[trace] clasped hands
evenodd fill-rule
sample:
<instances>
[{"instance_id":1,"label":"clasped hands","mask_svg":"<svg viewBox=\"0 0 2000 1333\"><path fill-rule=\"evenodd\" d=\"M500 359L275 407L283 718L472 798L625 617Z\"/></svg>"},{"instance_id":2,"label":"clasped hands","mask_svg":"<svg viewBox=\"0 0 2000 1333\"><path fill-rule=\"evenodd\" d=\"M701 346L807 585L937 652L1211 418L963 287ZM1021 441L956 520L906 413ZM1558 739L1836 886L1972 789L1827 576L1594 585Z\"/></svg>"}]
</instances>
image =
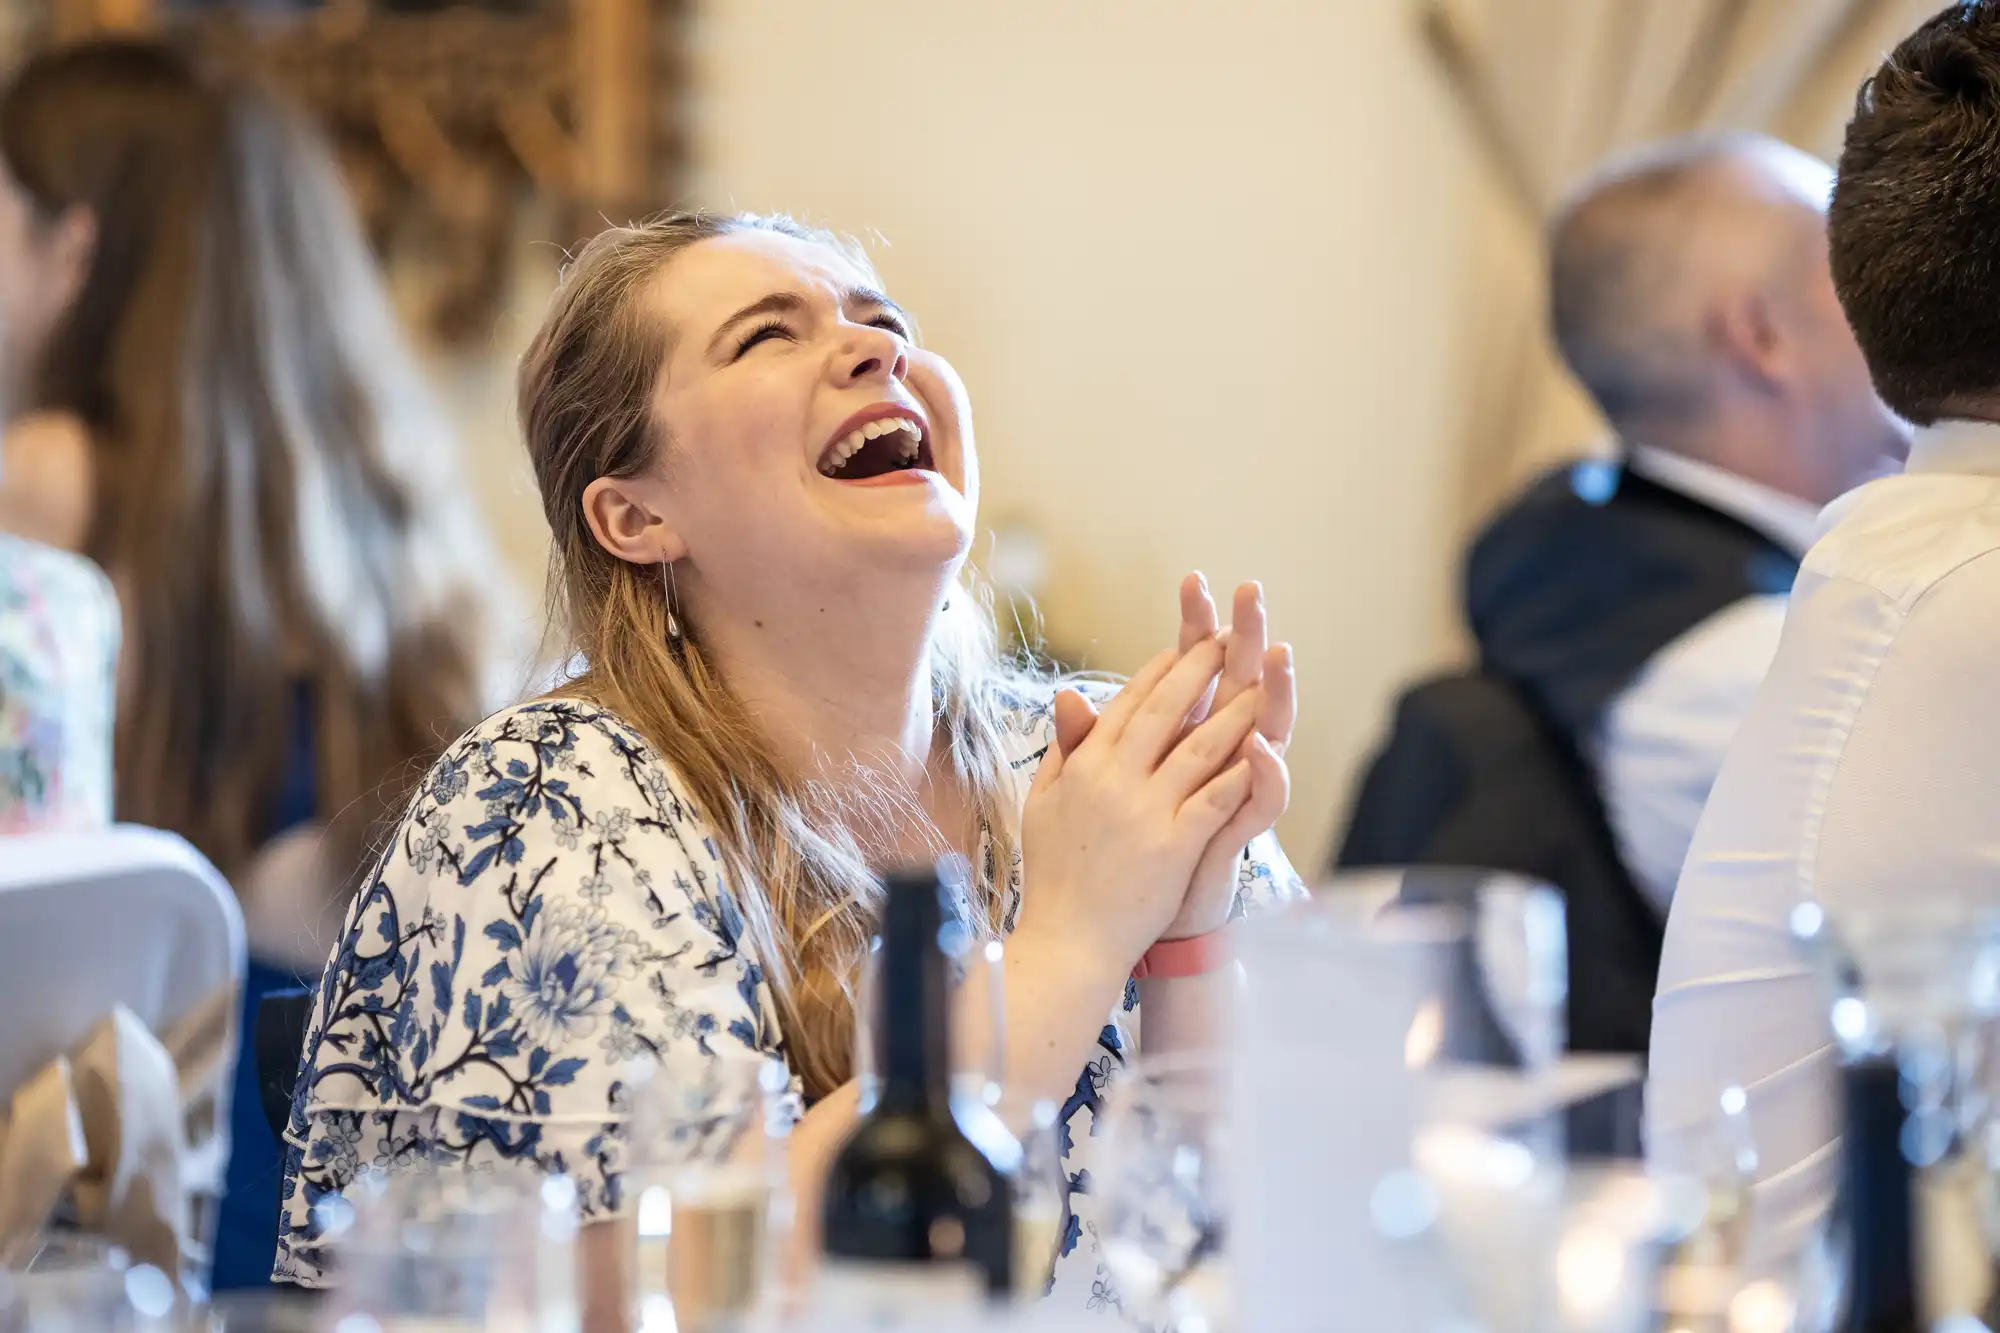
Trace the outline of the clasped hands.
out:
<instances>
[{"instance_id":1,"label":"clasped hands","mask_svg":"<svg viewBox=\"0 0 2000 1333\"><path fill-rule=\"evenodd\" d=\"M1024 893L1021 926L1064 940L1128 971L1155 942L1202 935L1225 924L1234 908L1239 862L1247 842L1270 828L1287 806L1290 782L1284 759L1296 713L1296 687L1289 645L1270 645L1261 587L1246 583L1235 591L1230 627L1222 630L1206 582L1196 573L1182 582L1180 642L1144 665L1099 712L1081 693L1066 689L1055 699L1055 738L1033 781L1023 820Z\"/></svg>"}]
</instances>

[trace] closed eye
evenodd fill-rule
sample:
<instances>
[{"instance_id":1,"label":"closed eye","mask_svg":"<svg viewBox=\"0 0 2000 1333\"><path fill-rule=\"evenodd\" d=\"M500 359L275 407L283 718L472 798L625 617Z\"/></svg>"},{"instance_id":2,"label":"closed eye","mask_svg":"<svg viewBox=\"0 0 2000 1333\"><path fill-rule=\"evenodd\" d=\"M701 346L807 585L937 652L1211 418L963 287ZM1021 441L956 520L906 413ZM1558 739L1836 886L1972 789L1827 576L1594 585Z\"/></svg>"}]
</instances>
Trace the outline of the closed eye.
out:
<instances>
[{"instance_id":1,"label":"closed eye","mask_svg":"<svg viewBox=\"0 0 2000 1333\"><path fill-rule=\"evenodd\" d=\"M913 333L906 321L897 315L886 311L869 320L873 326L883 328L893 332L906 341L913 341Z\"/></svg>"},{"instance_id":2,"label":"closed eye","mask_svg":"<svg viewBox=\"0 0 2000 1333\"><path fill-rule=\"evenodd\" d=\"M792 333L782 322L772 321L755 327L739 342L733 359L739 359L759 344L774 338L792 339Z\"/></svg>"}]
</instances>

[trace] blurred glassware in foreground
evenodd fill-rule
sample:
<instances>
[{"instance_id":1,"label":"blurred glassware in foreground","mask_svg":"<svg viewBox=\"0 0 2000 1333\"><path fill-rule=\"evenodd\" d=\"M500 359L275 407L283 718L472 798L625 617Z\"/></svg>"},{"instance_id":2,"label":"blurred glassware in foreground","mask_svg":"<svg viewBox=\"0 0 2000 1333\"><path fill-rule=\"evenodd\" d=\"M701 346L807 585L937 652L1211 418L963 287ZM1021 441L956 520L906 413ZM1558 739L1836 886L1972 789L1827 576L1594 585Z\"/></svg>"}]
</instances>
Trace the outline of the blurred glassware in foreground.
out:
<instances>
[{"instance_id":1,"label":"blurred glassware in foreground","mask_svg":"<svg viewBox=\"0 0 2000 1333\"><path fill-rule=\"evenodd\" d=\"M115 1244L88 1234L56 1231L48 1234L20 1269L0 1273L0 1333L147 1333L170 1330L181 1311L173 1281L152 1265L132 1263L126 1252Z\"/></svg>"},{"instance_id":2,"label":"blurred glassware in foreground","mask_svg":"<svg viewBox=\"0 0 2000 1333\"><path fill-rule=\"evenodd\" d=\"M1702 1205L1696 1225L1670 1248L1662 1267L1657 1305L1663 1322L1688 1333L1783 1333L1790 1328L1793 1293L1786 1284L1768 1280L1752 1300L1765 1314L1755 1329L1737 1327L1731 1313L1751 1276L1748 1266L1757 1155L1743 1088L1725 1087L1695 1149L1690 1182L1699 1190ZM1773 1299L1783 1305L1782 1316L1776 1326L1767 1328L1774 1310Z\"/></svg>"},{"instance_id":3,"label":"blurred glassware in foreground","mask_svg":"<svg viewBox=\"0 0 2000 1333\"><path fill-rule=\"evenodd\" d=\"M1268 1333L1314 1333L1328 1308L1371 1333L1428 1333L1454 1326L1494 1333L1643 1333L1656 1317L1658 1270L1702 1216L1702 1192L1696 1182L1654 1177L1633 1162L1579 1160L1566 1142L1565 1117L1578 1103L1636 1089L1640 1071L1631 1057L1563 1056L1567 966L1561 902L1543 887L1480 872L1410 870L1341 877L1301 908L1249 921L1243 943L1249 978L1237 1038L1231 1263L1242 1325Z\"/></svg>"},{"instance_id":4,"label":"blurred glassware in foreground","mask_svg":"<svg viewBox=\"0 0 2000 1333\"><path fill-rule=\"evenodd\" d=\"M786 1182L785 1143L797 1113L785 1065L761 1058L691 1059L635 1070L631 1096L629 1191L633 1199L634 1299L641 1329L715 1333L745 1326L778 1292L783 1247L792 1221Z\"/></svg>"},{"instance_id":5,"label":"blurred glassware in foreground","mask_svg":"<svg viewBox=\"0 0 2000 1333\"><path fill-rule=\"evenodd\" d=\"M216 1296L205 1320L192 1322L184 1333L323 1333L324 1293L279 1283L264 1289L221 1293Z\"/></svg>"},{"instance_id":6,"label":"blurred glassware in foreground","mask_svg":"<svg viewBox=\"0 0 2000 1333\"><path fill-rule=\"evenodd\" d=\"M575 1241L579 1224L575 1186L565 1177L537 1175L529 1165L485 1172L417 1162L388 1173L373 1170L358 1177L328 1219L338 1233L333 1246L338 1283L328 1304L329 1326L347 1333L413 1327L532 1333L576 1333L581 1324Z\"/></svg>"},{"instance_id":7,"label":"blurred glassware in foreground","mask_svg":"<svg viewBox=\"0 0 2000 1333\"><path fill-rule=\"evenodd\" d=\"M1834 914L1807 900L1792 912L1791 926L1821 974L1830 1025L1842 1058L1846 1110L1841 1191L1826 1234L1840 1280L1824 1301L1840 1329L1887 1328L1886 1320L1906 1319L1927 1328L1957 1322L1967 1329L2000 1327L2000 1287L1993 1258L2000 1243L1994 1096L2000 1071L1994 1059L1995 1019L2000 1016L2000 911L1992 905L1935 901L1899 904L1894 912Z\"/></svg>"},{"instance_id":8,"label":"blurred glassware in foreground","mask_svg":"<svg viewBox=\"0 0 2000 1333\"><path fill-rule=\"evenodd\" d=\"M1466 1126L1428 1125L1418 1131L1413 1149L1415 1168L1434 1193L1436 1256L1448 1274L1453 1306L1447 1315L1493 1333L1643 1333L1659 1324L1659 1279L1673 1245L1691 1232L1701 1219L1702 1194L1692 1183L1649 1175L1639 1164L1618 1162L1569 1163L1537 1161L1523 1143Z\"/></svg>"},{"instance_id":9,"label":"blurred glassware in foreground","mask_svg":"<svg viewBox=\"0 0 2000 1333\"><path fill-rule=\"evenodd\" d=\"M1094 1186L1104 1201L1100 1225L1103 1251L1126 1315L1146 1327L1182 1333L1209 1333L1233 1327L1224 1263L1227 1234L1227 1070L1218 1060L1199 1056L1140 1058L1109 1090L1103 1149Z\"/></svg>"},{"instance_id":10,"label":"blurred glassware in foreground","mask_svg":"<svg viewBox=\"0 0 2000 1333\"><path fill-rule=\"evenodd\" d=\"M1434 945L1444 953L1439 995L1448 1006L1448 1040L1437 1055L1457 1063L1534 1070L1550 1068L1563 1057L1567 1034L1568 962L1565 908L1559 891L1522 876L1448 867L1414 867L1397 870L1349 872L1321 886L1317 903L1359 922L1433 919L1447 923L1450 933Z\"/></svg>"},{"instance_id":11,"label":"blurred glassware in foreground","mask_svg":"<svg viewBox=\"0 0 2000 1333\"><path fill-rule=\"evenodd\" d=\"M1014 1218L1016 1237L1014 1267L1016 1304L1031 1305L1047 1294L1067 1217L1065 1168L1062 1157L1062 1140L1065 1130L1054 1103L1038 1100L1021 1112L1004 1100L997 1112L1021 1147L1021 1162L1015 1181Z\"/></svg>"}]
</instances>

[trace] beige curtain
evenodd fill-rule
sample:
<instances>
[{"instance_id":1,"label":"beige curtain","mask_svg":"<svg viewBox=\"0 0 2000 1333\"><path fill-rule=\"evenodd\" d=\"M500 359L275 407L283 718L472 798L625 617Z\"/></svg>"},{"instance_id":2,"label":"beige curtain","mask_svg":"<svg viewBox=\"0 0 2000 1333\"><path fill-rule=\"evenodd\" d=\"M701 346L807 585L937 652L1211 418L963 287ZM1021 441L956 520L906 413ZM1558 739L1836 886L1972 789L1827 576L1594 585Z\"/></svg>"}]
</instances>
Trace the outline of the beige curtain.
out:
<instances>
[{"instance_id":1,"label":"beige curtain","mask_svg":"<svg viewBox=\"0 0 2000 1333\"><path fill-rule=\"evenodd\" d=\"M1550 208L1579 175L1612 150L1660 136L1705 129L1765 130L1832 159L1859 83L1895 42L1941 6L1943 0L1418 0L1424 34L1472 128L1486 167L1473 314L1461 520L1469 529L1532 473L1564 457L1589 452L1606 440L1604 427L1562 366L1546 334L1542 229Z\"/></svg>"}]
</instances>

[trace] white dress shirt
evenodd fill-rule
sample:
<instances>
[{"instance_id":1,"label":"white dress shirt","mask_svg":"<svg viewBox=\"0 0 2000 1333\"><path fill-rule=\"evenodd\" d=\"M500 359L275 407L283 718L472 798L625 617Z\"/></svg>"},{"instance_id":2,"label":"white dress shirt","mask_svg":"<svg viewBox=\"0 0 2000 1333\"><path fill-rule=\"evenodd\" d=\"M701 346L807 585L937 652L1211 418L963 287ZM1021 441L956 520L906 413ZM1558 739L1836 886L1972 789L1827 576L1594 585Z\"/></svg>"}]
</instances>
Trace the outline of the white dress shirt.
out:
<instances>
[{"instance_id":1,"label":"white dress shirt","mask_svg":"<svg viewBox=\"0 0 2000 1333\"><path fill-rule=\"evenodd\" d=\"M1832 505L1795 588L1778 652L1717 779L1674 896L1655 1005L1646 1116L1649 1155L1662 1166L1701 1169L1722 1089L1744 1087L1759 1158L1754 1226L1773 1254L1795 1254L1831 1199L1835 1181L1838 1096L1826 1001L1787 925L1790 912L1805 897L1818 901L1833 919L1869 906L2000 894L2000 558L2000 425L1952 423L1918 434L1905 475L1871 483Z\"/></svg>"},{"instance_id":2,"label":"white dress shirt","mask_svg":"<svg viewBox=\"0 0 2000 1333\"><path fill-rule=\"evenodd\" d=\"M1640 890L1664 917L1697 823L1722 760L1777 649L1785 612L1785 598L1760 594L1743 599L1697 625L1660 651L1607 709L1592 754L1604 805L1622 860ZM1793 555L1802 556L1811 544L1820 518L1817 506L1704 463L1640 444L1632 449L1628 465L1636 474L1741 521Z\"/></svg>"}]
</instances>

